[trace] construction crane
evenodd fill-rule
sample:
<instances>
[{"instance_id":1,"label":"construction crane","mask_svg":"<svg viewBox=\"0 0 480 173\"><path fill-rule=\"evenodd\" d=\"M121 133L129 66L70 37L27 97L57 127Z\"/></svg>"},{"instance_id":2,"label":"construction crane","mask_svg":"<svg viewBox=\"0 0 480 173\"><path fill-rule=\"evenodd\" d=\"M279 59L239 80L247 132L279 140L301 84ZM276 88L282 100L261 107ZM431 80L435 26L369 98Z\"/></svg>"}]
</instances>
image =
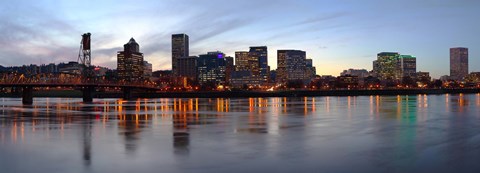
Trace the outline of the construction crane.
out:
<instances>
[{"instance_id":1,"label":"construction crane","mask_svg":"<svg viewBox=\"0 0 480 173\"><path fill-rule=\"evenodd\" d=\"M94 73L93 68L91 65L91 33L86 33L82 35L82 39L80 45L79 53L78 58L78 62L82 67L82 77L87 80L89 80L93 78L94 77Z\"/></svg>"}]
</instances>

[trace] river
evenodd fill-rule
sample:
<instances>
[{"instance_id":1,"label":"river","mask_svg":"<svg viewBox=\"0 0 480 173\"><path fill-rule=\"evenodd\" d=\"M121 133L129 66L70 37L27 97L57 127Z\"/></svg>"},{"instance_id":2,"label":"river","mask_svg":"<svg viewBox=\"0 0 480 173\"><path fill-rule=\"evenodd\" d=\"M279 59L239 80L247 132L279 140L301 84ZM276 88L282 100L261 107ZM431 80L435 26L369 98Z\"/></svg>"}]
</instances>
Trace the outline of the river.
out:
<instances>
[{"instance_id":1,"label":"river","mask_svg":"<svg viewBox=\"0 0 480 173\"><path fill-rule=\"evenodd\" d=\"M443 95L381 96L335 97L267 98L171 99L141 99L130 101L114 99L96 99L90 104L84 104L81 99L49 98L35 98L33 105L23 106L20 98L0 98L0 173L28 172L71 173L109 172L300 172L480 172L480 94L448 94Z\"/></svg>"}]
</instances>

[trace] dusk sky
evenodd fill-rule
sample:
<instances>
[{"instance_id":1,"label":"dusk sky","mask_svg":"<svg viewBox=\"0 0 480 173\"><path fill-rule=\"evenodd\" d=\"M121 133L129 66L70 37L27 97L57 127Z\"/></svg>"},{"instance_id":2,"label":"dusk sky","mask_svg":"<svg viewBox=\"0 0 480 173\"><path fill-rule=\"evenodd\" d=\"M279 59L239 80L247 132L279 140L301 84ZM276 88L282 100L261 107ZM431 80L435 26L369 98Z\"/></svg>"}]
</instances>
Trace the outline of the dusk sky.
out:
<instances>
[{"instance_id":1,"label":"dusk sky","mask_svg":"<svg viewBox=\"0 0 480 173\"><path fill-rule=\"evenodd\" d=\"M76 61L82 33L88 32L92 33L92 64L116 68L116 52L123 49L123 45L133 36L140 45L140 49L145 55L145 59L153 64L154 70L162 70L171 69L171 34L184 33L190 35L190 56L218 50L234 57L234 51L246 51L251 46L268 46L269 56L268 62L272 69L276 68L276 49L298 49L307 51L307 57L313 59L318 75L338 75L342 70L350 68L363 68L370 70L378 52L391 51L417 56L417 71L429 71L435 78L449 74L449 47L468 47L470 55L470 71L480 71L480 21L480 1L476 0L283 0L139 0L132 1L108 0L97 1L83 0L79 1L69 0L5 0L0 2L0 65L7 66L27 64L43 64Z\"/></svg>"}]
</instances>

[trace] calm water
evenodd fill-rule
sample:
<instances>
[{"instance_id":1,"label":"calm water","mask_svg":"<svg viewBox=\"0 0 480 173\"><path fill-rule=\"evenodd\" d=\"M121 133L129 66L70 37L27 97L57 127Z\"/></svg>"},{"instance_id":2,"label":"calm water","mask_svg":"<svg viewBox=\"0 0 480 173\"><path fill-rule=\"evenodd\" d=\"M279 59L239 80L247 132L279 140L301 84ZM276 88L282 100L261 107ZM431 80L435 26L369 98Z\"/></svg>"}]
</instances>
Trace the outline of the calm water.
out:
<instances>
[{"instance_id":1,"label":"calm water","mask_svg":"<svg viewBox=\"0 0 480 173\"><path fill-rule=\"evenodd\" d=\"M333 97L299 98L204 99L149 99L133 101L124 101L113 99L97 100L92 104L83 104L80 99L36 98L34 106L21 106L21 99L0 98L0 173L19 172L217 172L403 172L480 172L480 94L466 95Z\"/></svg>"}]
</instances>

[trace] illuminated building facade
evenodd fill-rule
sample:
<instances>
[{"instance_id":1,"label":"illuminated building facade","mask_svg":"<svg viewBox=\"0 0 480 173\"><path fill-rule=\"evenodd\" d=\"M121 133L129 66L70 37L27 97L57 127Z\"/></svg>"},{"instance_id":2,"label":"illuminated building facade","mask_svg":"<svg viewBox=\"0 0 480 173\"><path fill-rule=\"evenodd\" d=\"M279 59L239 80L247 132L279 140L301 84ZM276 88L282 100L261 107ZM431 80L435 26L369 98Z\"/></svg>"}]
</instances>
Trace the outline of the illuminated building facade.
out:
<instances>
[{"instance_id":1,"label":"illuminated building facade","mask_svg":"<svg viewBox=\"0 0 480 173\"><path fill-rule=\"evenodd\" d=\"M257 47L250 47L250 51L239 51L235 53L235 70L232 74L232 78L230 79L232 87L241 87L245 85L252 86L259 86L268 83L269 77L270 68L268 65L268 51L266 46L261 46Z\"/></svg>"},{"instance_id":2,"label":"illuminated building facade","mask_svg":"<svg viewBox=\"0 0 480 173\"><path fill-rule=\"evenodd\" d=\"M277 71L276 82L279 83L283 83L287 82L286 62L287 52L287 50L278 50L277 53L277 68L276 73Z\"/></svg>"},{"instance_id":3,"label":"illuminated building facade","mask_svg":"<svg viewBox=\"0 0 480 173\"><path fill-rule=\"evenodd\" d=\"M474 83L479 84L480 82L480 72L473 72L471 73L465 77L465 81L470 83Z\"/></svg>"},{"instance_id":4,"label":"illuminated building facade","mask_svg":"<svg viewBox=\"0 0 480 173\"><path fill-rule=\"evenodd\" d=\"M450 51L450 75L451 79L458 80L462 80L467 76L469 72L469 68L468 59L469 57L468 48L459 47L457 48L451 48Z\"/></svg>"},{"instance_id":5,"label":"illuminated building facade","mask_svg":"<svg viewBox=\"0 0 480 173\"><path fill-rule=\"evenodd\" d=\"M401 78L400 73L401 75L401 71L399 67L399 60L400 54L395 52L383 52L378 54L377 53L377 58L378 59L373 62L373 70L374 72L377 76L378 77L383 80L389 79L398 80Z\"/></svg>"},{"instance_id":6,"label":"illuminated building facade","mask_svg":"<svg viewBox=\"0 0 480 173\"><path fill-rule=\"evenodd\" d=\"M418 72L417 71L416 76L419 81L431 81L431 77L429 72Z\"/></svg>"},{"instance_id":7,"label":"illuminated building facade","mask_svg":"<svg viewBox=\"0 0 480 173\"><path fill-rule=\"evenodd\" d=\"M261 83L268 83L270 67L268 65L268 48L265 46L260 46L256 47L250 47L249 55L253 62L254 61L258 61L258 75L260 79Z\"/></svg>"},{"instance_id":8,"label":"illuminated building facade","mask_svg":"<svg viewBox=\"0 0 480 173\"><path fill-rule=\"evenodd\" d=\"M226 82L226 65L225 54L221 52L209 52L209 53L202 55L199 56L197 60L197 66L198 80L200 84L206 84L208 83L218 85L224 85Z\"/></svg>"},{"instance_id":9,"label":"illuminated building facade","mask_svg":"<svg viewBox=\"0 0 480 173\"><path fill-rule=\"evenodd\" d=\"M316 75L316 69L313 65L313 61L310 59L306 59L306 52L299 50L277 50L277 62L276 79L277 83L285 83L289 81L296 80L300 80L304 81L304 83L308 82L313 79Z\"/></svg>"},{"instance_id":10,"label":"illuminated building facade","mask_svg":"<svg viewBox=\"0 0 480 173\"><path fill-rule=\"evenodd\" d=\"M365 78L371 75L370 74L366 69L347 69L349 70L344 70L341 74L340 72L340 76L344 76L348 75L353 76L358 76L360 78Z\"/></svg>"},{"instance_id":11,"label":"illuminated building facade","mask_svg":"<svg viewBox=\"0 0 480 173\"><path fill-rule=\"evenodd\" d=\"M184 66L180 67L178 65L178 59L184 58L188 58L189 56L189 36L185 34L173 34L172 37L172 69L174 76L179 77L179 70L184 70Z\"/></svg>"},{"instance_id":12,"label":"illuminated building facade","mask_svg":"<svg viewBox=\"0 0 480 173\"><path fill-rule=\"evenodd\" d=\"M416 76L417 71L416 70L416 57L409 55L400 55L399 58L401 77L408 77L415 78Z\"/></svg>"},{"instance_id":13,"label":"illuminated building facade","mask_svg":"<svg viewBox=\"0 0 480 173\"><path fill-rule=\"evenodd\" d=\"M252 83L259 84L253 81L257 81L254 76L252 72L253 71L258 71L258 62L251 59L250 60L249 52L245 51L238 51L236 52L235 53L235 69L232 73L230 81L230 85L235 88L239 88L244 86L245 85L251 85Z\"/></svg>"},{"instance_id":14,"label":"illuminated building facade","mask_svg":"<svg viewBox=\"0 0 480 173\"><path fill-rule=\"evenodd\" d=\"M252 71L252 69L257 67L258 69L257 63L251 62L250 61L249 56L249 52L245 51L237 51L239 52L235 52L235 71ZM254 64L249 64L252 63Z\"/></svg>"},{"instance_id":15,"label":"illuminated building facade","mask_svg":"<svg viewBox=\"0 0 480 173\"><path fill-rule=\"evenodd\" d=\"M144 71L144 62L143 53L140 52L139 45L132 37L128 43L124 45L124 51L121 51L117 52L117 67L118 77L120 80L131 81L135 81L142 80L144 76L143 77Z\"/></svg>"}]
</instances>

